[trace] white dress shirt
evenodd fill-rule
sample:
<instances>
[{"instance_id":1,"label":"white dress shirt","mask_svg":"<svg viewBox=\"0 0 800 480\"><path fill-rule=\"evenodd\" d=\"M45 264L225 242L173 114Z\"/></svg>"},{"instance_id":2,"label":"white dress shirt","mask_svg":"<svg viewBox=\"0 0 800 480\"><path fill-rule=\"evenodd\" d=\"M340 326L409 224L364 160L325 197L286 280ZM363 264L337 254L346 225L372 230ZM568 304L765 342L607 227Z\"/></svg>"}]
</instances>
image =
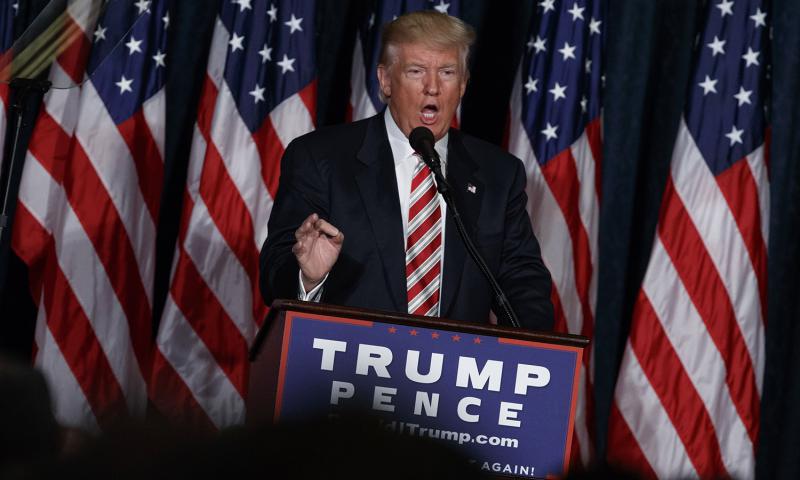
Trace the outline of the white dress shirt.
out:
<instances>
[{"instance_id":1,"label":"white dress shirt","mask_svg":"<svg viewBox=\"0 0 800 480\"><path fill-rule=\"evenodd\" d=\"M390 112L389 108L385 108L384 119L389 142L394 160L395 170L404 235L404 245L406 245L408 236L408 224L409 204L413 174L418 161L421 161L415 153L408 140L396 123ZM328 275L310 292L305 291L301 275L299 278L298 299L309 301L319 301L322 291L322 287ZM435 142L434 147L441 160L443 173L446 177L447 145L449 134L445 134L442 138ZM444 201L440 200L441 217L442 253L444 251L446 208ZM443 275L444 259L444 253L441 254L441 271ZM441 285L440 281L440 301L441 299Z\"/></svg>"}]
</instances>

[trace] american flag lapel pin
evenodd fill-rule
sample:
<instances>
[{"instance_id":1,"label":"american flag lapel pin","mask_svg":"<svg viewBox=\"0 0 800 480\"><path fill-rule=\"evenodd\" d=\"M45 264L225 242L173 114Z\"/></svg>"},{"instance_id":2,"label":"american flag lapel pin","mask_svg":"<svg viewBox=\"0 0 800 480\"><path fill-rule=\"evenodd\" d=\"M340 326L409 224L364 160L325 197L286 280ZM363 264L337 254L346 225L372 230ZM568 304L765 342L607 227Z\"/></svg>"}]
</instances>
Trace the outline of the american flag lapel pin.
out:
<instances>
[{"instance_id":1,"label":"american flag lapel pin","mask_svg":"<svg viewBox=\"0 0 800 480\"><path fill-rule=\"evenodd\" d=\"M470 193L475 194L477 189L476 186L470 183L467 184L467 189Z\"/></svg>"}]
</instances>

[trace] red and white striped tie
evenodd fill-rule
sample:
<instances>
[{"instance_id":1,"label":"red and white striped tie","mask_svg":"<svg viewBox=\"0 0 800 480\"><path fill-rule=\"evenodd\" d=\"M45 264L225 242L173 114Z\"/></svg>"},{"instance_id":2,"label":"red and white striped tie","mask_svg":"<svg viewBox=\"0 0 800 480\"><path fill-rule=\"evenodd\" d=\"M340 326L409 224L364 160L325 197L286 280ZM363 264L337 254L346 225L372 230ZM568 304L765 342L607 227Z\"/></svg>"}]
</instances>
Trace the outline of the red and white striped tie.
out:
<instances>
[{"instance_id":1,"label":"red and white striped tie","mask_svg":"<svg viewBox=\"0 0 800 480\"><path fill-rule=\"evenodd\" d=\"M408 312L415 315L438 316L441 278L442 233L440 202L431 171L419 158L415 157L418 161L412 180L408 224L408 236L406 244L406 265Z\"/></svg>"}]
</instances>

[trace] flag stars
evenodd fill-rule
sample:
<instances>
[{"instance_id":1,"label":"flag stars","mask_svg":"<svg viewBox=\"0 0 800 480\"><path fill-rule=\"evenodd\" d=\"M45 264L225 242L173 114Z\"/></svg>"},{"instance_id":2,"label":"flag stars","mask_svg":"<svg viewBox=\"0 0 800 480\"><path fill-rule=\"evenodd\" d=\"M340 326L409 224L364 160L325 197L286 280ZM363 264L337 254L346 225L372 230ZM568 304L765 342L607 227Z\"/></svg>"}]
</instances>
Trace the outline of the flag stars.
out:
<instances>
[{"instance_id":1,"label":"flag stars","mask_svg":"<svg viewBox=\"0 0 800 480\"><path fill-rule=\"evenodd\" d=\"M553 100L554 102L561 98L567 98L565 93L567 86L561 86L557 81L553 88L548 91L553 95Z\"/></svg>"},{"instance_id":2,"label":"flag stars","mask_svg":"<svg viewBox=\"0 0 800 480\"><path fill-rule=\"evenodd\" d=\"M138 10L138 14L140 15L145 12L149 13L149 7L151 2L148 0L140 0L135 3L135 6Z\"/></svg>"},{"instance_id":3,"label":"flag stars","mask_svg":"<svg viewBox=\"0 0 800 480\"><path fill-rule=\"evenodd\" d=\"M303 18L296 18L294 14L291 14L291 19L283 24L290 28L290 35L297 31L303 31L301 25Z\"/></svg>"},{"instance_id":4,"label":"flag stars","mask_svg":"<svg viewBox=\"0 0 800 480\"><path fill-rule=\"evenodd\" d=\"M537 83L538 85L538 79L534 79L530 76L528 76L528 79L524 86L527 91L527 95L533 92L537 92L538 90Z\"/></svg>"},{"instance_id":5,"label":"flag stars","mask_svg":"<svg viewBox=\"0 0 800 480\"><path fill-rule=\"evenodd\" d=\"M243 46L243 42L245 38L244 36L239 36L234 32L232 37L230 41L228 42L231 47L231 52L234 52L238 50L244 50Z\"/></svg>"},{"instance_id":6,"label":"flag stars","mask_svg":"<svg viewBox=\"0 0 800 480\"><path fill-rule=\"evenodd\" d=\"M760 52L754 51L749 46L746 54L742 55L742 57L746 62L746 68L752 65L759 65L758 57Z\"/></svg>"},{"instance_id":7,"label":"flag stars","mask_svg":"<svg viewBox=\"0 0 800 480\"><path fill-rule=\"evenodd\" d=\"M548 11L552 11L556 10L554 4L555 0L543 0L538 4L544 9L543 13L547 13Z\"/></svg>"},{"instance_id":8,"label":"flag stars","mask_svg":"<svg viewBox=\"0 0 800 480\"><path fill-rule=\"evenodd\" d=\"M712 50L712 56L716 56L718 54L725 54L724 47L726 40L720 40L716 35L712 42L708 43L706 46Z\"/></svg>"},{"instance_id":9,"label":"flag stars","mask_svg":"<svg viewBox=\"0 0 800 480\"><path fill-rule=\"evenodd\" d=\"M716 86L717 80L712 80L707 74L704 81L697 84L705 91L703 93L705 97L709 92L717 93Z\"/></svg>"},{"instance_id":10,"label":"flag stars","mask_svg":"<svg viewBox=\"0 0 800 480\"><path fill-rule=\"evenodd\" d=\"M531 43L527 44L535 49L536 53L539 53L547 50L546 45L546 39L541 38L537 36L535 41L531 44Z\"/></svg>"},{"instance_id":11,"label":"flag stars","mask_svg":"<svg viewBox=\"0 0 800 480\"><path fill-rule=\"evenodd\" d=\"M370 14L368 21L368 28L371 29L374 27L376 18L375 15L374 11L373 13Z\"/></svg>"},{"instance_id":12,"label":"flag stars","mask_svg":"<svg viewBox=\"0 0 800 480\"><path fill-rule=\"evenodd\" d=\"M579 7L577 3L573 3L573 4L572 8L567 12L572 16L573 23L579 19L584 21L583 12L586 8Z\"/></svg>"},{"instance_id":13,"label":"flag stars","mask_svg":"<svg viewBox=\"0 0 800 480\"><path fill-rule=\"evenodd\" d=\"M97 42L101 40L106 40L106 34L107 28L102 26L98 24L98 25L94 33L95 42Z\"/></svg>"},{"instance_id":14,"label":"flag stars","mask_svg":"<svg viewBox=\"0 0 800 480\"><path fill-rule=\"evenodd\" d=\"M750 16L749 18L753 20L755 24L754 27L757 28L762 26L766 26L765 17L766 17L766 13L761 11L759 7L754 15Z\"/></svg>"},{"instance_id":15,"label":"flag stars","mask_svg":"<svg viewBox=\"0 0 800 480\"><path fill-rule=\"evenodd\" d=\"M727 15L733 15L732 7L734 2L731 0L723 0L718 4L717 3L716 8L720 9L721 16L724 17Z\"/></svg>"},{"instance_id":16,"label":"flag stars","mask_svg":"<svg viewBox=\"0 0 800 480\"><path fill-rule=\"evenodd\" d=\"M450 8L450 3L446 3L445 4L443 0L440 0L439 4L435 5L434 9L441 13L448 14L449 6Z\"/></svg>"},{"instance_id":17,"label":"flag stars","mask_svg":"<svg viewBox=\"0 0 800 480\"><path fill-rule=\"evenodd\" d=\"M266 43L265 43L263 47L258 53L262 58L262 64L266 63L268 61L272 60L271 56L272 48L269 48Z\"/></svg>"},{"instance_id":18,"label":"flag stars","mask_svg":"<svg viewBox=\"0 0 800 480\"><path fill-rule=\"evenodd\" d=\"M742 107L741 106L746 103L751 105L751 101L750 97L753 92L752 90L745 90L741 85L739 91L739 92L733 96L738 100L738 106Z\"/></svg>"},{"instance_id":19,"label":"flag stars","mask_svg":"<svg viewBox=\"0 0 800 480\"><path fill-rule=\"evenodd\" d=\"M162 20L164 24L164 28L167 29L169 26L170 20L168 11L163 18L162 16Z\"/></svg>"},{"instance_id":20,"label":"flag stars","mask_svg":"<svg viewBox=\"0 0 800 480\"><path fill-rule=\"evenodd\" d=\"M120 80L114 84L117 85L120 89L120 94L122 94L126 92L132 92L132 87L133 79L127 79L123 74Z\"/></svg>"},{"instance_id":21,"label":"flag stars","mask_svg":"<svg viewBox=\"0 0 800 480\"><path fill-rule=\"evenodd\" d=\"M585 73L589 74L590 72L591 74L591 66L592 62L591 59L587 58L585 61L585 66L584 64L585 69Z\"/></svg>"},{"instance_id":22,"label":"flag stars","mask_svg":"<svg viewBox=\"0 0 800 480\"><path fill-rule=\"evenodd\" d=\"M418 336L418 331L414 329L413 329L409 331L409 334L412 336Z\"/></svg>"},{"instance_id":23,"label":"flag stars","mask_svg":"<svg viewBox=\"0 0 800 480\"><path fill-rule=\"evenodd\" d=\"M587 111L588 103L588 99L584 96L582 96L580 103L581 108L583 113L586 113Z\"/></svg>"},{"instance_id":24,"label":"flag stars","mask_svg":"<svg viewBox=\"0 0 800 480\"><path fill-rule=\"evenodd\" d=\"M276 64L281 67L283 75L288 71L295 72L293 65L296 59L292 58L288 58L286 54L284 54L283 59Z\"/></svg>"},{"instance_id":25,"label":"flag stars","mask_svg":"<svg viewBox=\"0 0 800 480\"><path fill-rule=\"evenodd\" d=\"M251 2L251 0L235 0L231 3L236 4L238 4L240 8L240 13L243 12L248 9L252 9Z\"/></svg>"},{"instance_id":26,"label":"flag stars","mask_svg":"<svg viewBox=\"0 0 800 480\"><path fill-rule=\"evenodd\" d=\"M438 339L440 335L440 334L436 332L432 332L431 334L431 338L434 339Z\"/></svg>"},{"instance_id":27,"label":"flag stars","mask_svg":"<svg viewBox=\"0 0 800 480\"><path fill-rule=\"evenodd\" d=\"M254 104L257 104L262 101L265 101L264 92L265 94L265 88L257 84L256 84L255 88L251 91L247 93L250 93L248 94L254 97Z\"/></svg>"},{"instance_id":28,"label":"flag stars","mask_svg":"<svg viewBox=\"0 0 800 480\"><path fill-rule=\"evenodd\" d=\"M275 5L271 3L269 11L267 9L267 14L270 18L270 23L277 21L277 9Z\"/></svg>"},{"instance_id":29,"label":"flag stars","mask_svg":"<svg viewBox=\"0 0 800 480\"><path fill-rule=\"evenodd\" d=\"M548 141L552 139L557 139L558 137L557 133L558 125L553 126L548 121L546 124L546 128L540 131L546 137L546 141Z\"/></svg>"},{"instance_id":30,"label":"flag stars","mask_svg":"<svg viewBox=\"0 0 800 480\"><path fill-rule=\"evenodd\" d=\"M576 48L575 46L572 46L565 42L564 46L560 49L557 51L562 54L563 58L564 62L565 61L570 58L574 59L576 58L574 52Z\"/></svg>"},{"instance_id":31,"label":"flag stars","mask_svg":"<svg viewBox=\"0 0 800 480\"><path fill-rule=\"evenodd\" d=\"M141 48L140 48L142 41L140 40L136 40L132 35L130 39L125 45L129 50L129 55L131 55L137 52L142 52Z\"/></svg>"},{"instance_id":32,"label":"flag stars","mask_svg":"<svg viewBox=\"0 0 800 480\"><path fill-rule=\"evenodd\" d=\"M450 338L455 342L459 342L461 339L462 338L458 335L454 335Z\"/></svg>"},{"instance_id":33,"label":"flag stars","mask_svg":"<svg viewBox=\"0 0 800 480\"><path fill-rule=\"evenodd\" d=\"M589 25L590 35L595 34L601 35L600 25L603 23L593 17L591 17Z\"/></svg>"},{"instance_id":34,"label":"flag stars","mask_svg":"<svg viewBox=\"0 0 800 480\"><path fill-rule=\"evenodd\" d=\"M730 147L732 147L737 143L742 143L742 135L745 131L742 129L737 129L734 125L729 133L724 135L730 140Z\"/></svg>"},{"instance_id":35,"label":"flag stars","mask_svg":"<svg viewBox=\"0 0 800 480\"><path fill-rule=\"evenodd\" d=\"M156 54L152 56L153 60L155 61L156 67L156 68L161 67L165 67L165 58L166 54L161 52L161 50L158 50Z\"/></svg>"}]
</instances>

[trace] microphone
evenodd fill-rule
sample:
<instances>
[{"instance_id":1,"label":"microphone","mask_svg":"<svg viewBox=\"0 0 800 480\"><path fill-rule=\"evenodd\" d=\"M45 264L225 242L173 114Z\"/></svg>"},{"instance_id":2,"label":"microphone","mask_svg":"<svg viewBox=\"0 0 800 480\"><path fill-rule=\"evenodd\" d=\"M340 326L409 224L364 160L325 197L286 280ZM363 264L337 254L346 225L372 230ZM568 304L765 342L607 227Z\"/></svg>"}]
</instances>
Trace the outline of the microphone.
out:
<instances>
[{"instance_id":1,"label":"microphone","mask_svg":"<svg viewBox=\"0 0 800 480\"><path fill-rule=\"evenodd\" d=\"M409 135L409 141L411 146L421 157L424 162L433 173L436 181L437 190L445 197L449 189L449 185L441 172L441 162L438 154L435 149L435 140L432 132L424 126L413 128Z\"/></svg>"},{"instance_id":2,"label":"microphone","mask_svg":"<svg viewBox=\"0 0 800 480\"><path fill-rule=\"evenodd\" d=\"M430 167L430 163L433 162L440 167L440 159L434 147L435 141L433 134L429 129L423 126L414 128L410 133L409 138L410 144L414 150L422 156L426 163Z\"/></svg>"},{"instance_id":3,"label":"microphone","mask_svg":"<svg viewBox=\"0 0 800 480\"><path fill-rule=\"evenodd\" d=\"M520 328L520 324L506 296L472 241L467 232L451 194L452 190L443 175L441 169L441 161L434 147L435 143L433 134L427 127L421 126L413 129L409 135L409 141L411 146L422 158L425 163L434 174L436 186L451 214L459 234L469 254L490 285L495 295L496 302L512 326Z\"/></svg>"}]
</instances>

